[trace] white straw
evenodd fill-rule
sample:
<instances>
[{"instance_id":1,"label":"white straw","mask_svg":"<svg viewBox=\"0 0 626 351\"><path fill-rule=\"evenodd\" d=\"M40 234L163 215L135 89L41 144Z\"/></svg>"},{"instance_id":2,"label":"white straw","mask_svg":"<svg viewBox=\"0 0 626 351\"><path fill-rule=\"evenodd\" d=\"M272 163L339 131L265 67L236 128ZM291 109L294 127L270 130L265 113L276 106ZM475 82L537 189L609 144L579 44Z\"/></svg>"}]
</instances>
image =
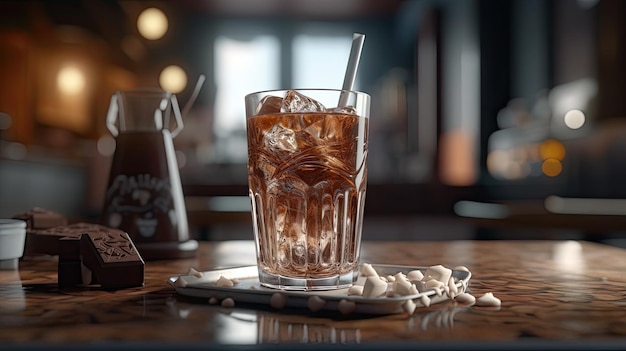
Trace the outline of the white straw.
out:
<instances>
[{"instance_id":1,"label":"white straw","mask_svg":"<svg viewBox=\"0 0 626 351\"><path fill-rule=\"evenodd\" d=\"M350 53L343 84L342 89L344 92L341 93L339 102L338 106L346 106L348 102L348 95L345 91L349 91L353 90L361 54L362 49L365 37L365 34L355 33L353 35L353 40Z\"/></svg>"},{"instance_id":2,"label":"white straw","mask_svg":"<svg viewBox=\"0 0 626 351\"><path fill-rule=\"evenodd\" d=\"M205 80L206 79L204 75L200 75L197 82L193 92L191 96L184 107L181 113L182 116L185 117L191 108L191 107L197 98L198 94L202 87Z\"/></svg>"}]
</instances>

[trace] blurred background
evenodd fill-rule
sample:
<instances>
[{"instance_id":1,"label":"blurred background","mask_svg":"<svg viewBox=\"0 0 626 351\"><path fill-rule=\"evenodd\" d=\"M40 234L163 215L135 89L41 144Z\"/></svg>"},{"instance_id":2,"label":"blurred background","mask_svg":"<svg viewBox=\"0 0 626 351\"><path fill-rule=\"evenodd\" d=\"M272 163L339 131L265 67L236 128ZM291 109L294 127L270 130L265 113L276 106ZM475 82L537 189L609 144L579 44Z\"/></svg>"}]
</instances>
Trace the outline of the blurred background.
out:
<instances>
[{"instance_id":1,"label":"blurred background","mask_svg":"<svg viewBox=\"0 0 626 351\"><path fill-rule=\"evenodd\" d=\"M246 151L243 96L248 92L287 87L341 87L354 31L366 34L356 88L373 96L370 125L369 176L364 235L365 239L574 238L619 242L626 227L626 98L626 2L618 0L188 0L169 1L91 0L57 1L0 1L0 216L8 217L34 207L48 208L77 220L96 220L100 213L115 142L104 123L111 96L116 90L155 86L176 93L182 107L189 101L200 74L207 78L197 100L183 117L186 128L174 139L192 233L200 239L252 238L247 190Z\"/></svg>"}]
</instances>

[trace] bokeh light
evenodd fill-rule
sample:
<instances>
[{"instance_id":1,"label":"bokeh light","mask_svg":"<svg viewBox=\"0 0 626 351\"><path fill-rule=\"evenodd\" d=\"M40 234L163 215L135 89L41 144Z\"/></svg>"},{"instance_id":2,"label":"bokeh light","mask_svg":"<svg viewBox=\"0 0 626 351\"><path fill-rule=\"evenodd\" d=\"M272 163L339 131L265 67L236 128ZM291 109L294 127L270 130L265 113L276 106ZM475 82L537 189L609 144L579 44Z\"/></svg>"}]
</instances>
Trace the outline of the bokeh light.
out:
<instances>
[{"instance_id":1,"label":"bokeh light","mask_svg":"<svg viewBox=\"0 0 626 351\"><path fill-rule=\"evenodd\" d=\"M551 158L543 161L542 166L541 168L543 173L547 176L552 177L558 176L562 171L563 167L560 161L556 159Z\"/></svg>"},{"instance_id":2,"label":"bokeh light","mask_svg":"<svg viewBox=\"0 0 626 351\"><path fill-rule=\"evenodd\" d=\"M70 95L75 95L81 92L84 88L86 83L84 74L79 68L74 65L68 65L60 69L57 78L57 85L61 92Z\"/></svg>"},{"instance_id":3,"label":"bokeh light","mask_svg":"<svg viewBox=\"0 0 626 351\"><path fill-rule=\"evenodd\" d=\"M586 120L585 114L582 111L574 109L567 112L564 116L564 122L567 127L571 129L579 129L585 124Z\"/></svg>"},{"instance_id":4,"label":"bokeh light","mask_svg":"<svg viewBox=\"0 0 626 351\"><path fill-rule=\"evenodd\" d=\"M137 28L140 34L145 38L151 40L156 40L162 38L168 30L168 22L167 18L164 13L160 10L156 8L147 8L138 16L137 23Z\"/></svg>"},{"instance_id":5,"label":"bokeh light","mask_svg":"<svg viewBox=\"0 0 626 351\"><path fill-rule=\"evenodd\" d=\"M103 135L98 139L97 144L97 149L100 155L105 156L111 156L114 154L116 147L116 142L114 138L112 136L108 135Z\"/></svg>"},{"instance_id":6,"label":"bokeh light","mask_svg":"<svg viewBox=\"0 0 626 351\"><path fill-rule=\"evenodd\" d=\"M563 160L565 156L566 152L565 148L562 143L558 141L553 139L549 139L540 144L539 151L542 159L545 160L550 159Z\"/></svg>"},{"instance_id":7,"label":"bokeh light","mask_svg":"<svg viewBox=\"0 0 626 351\"><path fill-rule=\"evenodd\" d=\"M180 92L184 90L187 85L188 80L187 75L184 70L180 67L175 65L171 65L167 67L160 73L159 80L160 85L163 90L171 92L175 94Z\"/></svg>"}]
</instances>

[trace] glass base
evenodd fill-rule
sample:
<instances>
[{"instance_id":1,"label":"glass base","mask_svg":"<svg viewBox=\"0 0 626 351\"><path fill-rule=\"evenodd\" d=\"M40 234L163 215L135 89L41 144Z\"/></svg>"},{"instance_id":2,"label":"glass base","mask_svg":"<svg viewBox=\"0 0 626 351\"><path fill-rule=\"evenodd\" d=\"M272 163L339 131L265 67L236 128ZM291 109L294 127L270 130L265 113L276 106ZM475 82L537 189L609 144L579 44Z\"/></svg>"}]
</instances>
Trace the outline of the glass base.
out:
<instances>
[{"instance_id":1,"label":"glass base","mask_svg":"<svg viewBox=\"0 0 626 351\"><path fill-rule=\"evenodd\" d=\"M358 277L358 270L346 273L346 274L322 278L297 278L271 274L266 272L259 268L258 274L261 285L270 288L285 290L310 291L333 290L347 288L351 287L356 281Z\"/></svg>"}]
</instances>

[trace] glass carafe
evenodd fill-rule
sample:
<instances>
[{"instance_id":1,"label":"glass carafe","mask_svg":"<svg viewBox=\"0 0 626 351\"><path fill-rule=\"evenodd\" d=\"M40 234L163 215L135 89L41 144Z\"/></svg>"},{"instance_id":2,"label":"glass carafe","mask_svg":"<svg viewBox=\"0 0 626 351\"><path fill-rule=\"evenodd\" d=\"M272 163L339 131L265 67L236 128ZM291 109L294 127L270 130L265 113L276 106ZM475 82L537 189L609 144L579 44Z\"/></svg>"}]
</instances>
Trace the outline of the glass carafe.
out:
<instances>
[{"instance_id":1,"label":"glass carafe","mask_svg":"<svg viewBox=\"0 0 626 351\"><path fill-rule=\"evenodd\" d=\"M187 215L173 139L184 127L176 96L171 93L158 89L139 89L134 90L117 91L112 97L106 121L107 127L116 140L116 147L111 166L101 221L103 225L124 230L130 235L140 254L145 260L149 260L190 257L196 254L198 242L189 238Z\"/></svg>"}]
</instances>

